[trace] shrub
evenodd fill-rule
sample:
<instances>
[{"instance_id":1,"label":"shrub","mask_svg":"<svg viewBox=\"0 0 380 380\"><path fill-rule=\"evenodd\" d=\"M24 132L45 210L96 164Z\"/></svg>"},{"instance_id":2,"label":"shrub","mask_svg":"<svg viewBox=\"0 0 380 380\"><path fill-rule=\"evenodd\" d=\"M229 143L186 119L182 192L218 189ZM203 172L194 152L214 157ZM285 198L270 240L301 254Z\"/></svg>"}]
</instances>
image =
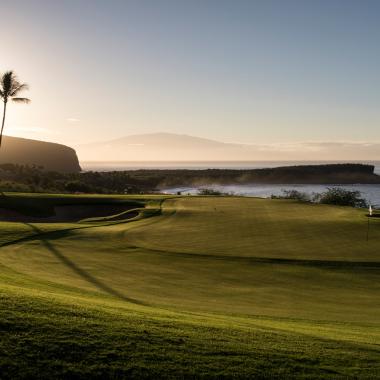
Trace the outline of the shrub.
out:
<instances>
[{"instance_id":1,"label":"shrub","mask_svg":"<svg viewBox=\"0 0 380 380\"><path fill-rule=\"evenodd\" d=\"M79 192L88 193L93 191L92 187L82 182L78 181L72 181L65 184L65 190L69 192Z\"/></svg>"},{"instance_id":2,"label":"shrub","mask_svg":"<svg viewBox=\"0 0 380 380\"><path fill-rule=\"evenodd\" d=\"M333 188L328 188L326 192L319 194L315 194L314 201L324 204L330 204L343 206L360 207L368 207L368 203L365 199L361 198L361 193L358 191L352 191L341 188Z\"/></svg>"},{"instance_id":3,"label":"shrub","mask_svg":"<svg viewBox=\"0 0 380 380\"><path fill-rule=\"evenodd\" d=\"M291 190L284 190L283 188L282 193L283 194L276 196L277 195L272 195L271 198L274 199L292 199L304 202L309 202L310 200L310 196L306 193L301 192L293 189Z\"/></svg>"},{"instance_id":4,"label":"shrub","mask_svg":"<svg viewBox=\"0 0 380 380\"><path fill-rule=\"evenodd\" d=\"M232 193L228 193L213 189L207 188L203 188L198 190L198 195L215 196L230 196L234 194Z\"/></svg>"}]
</instances>

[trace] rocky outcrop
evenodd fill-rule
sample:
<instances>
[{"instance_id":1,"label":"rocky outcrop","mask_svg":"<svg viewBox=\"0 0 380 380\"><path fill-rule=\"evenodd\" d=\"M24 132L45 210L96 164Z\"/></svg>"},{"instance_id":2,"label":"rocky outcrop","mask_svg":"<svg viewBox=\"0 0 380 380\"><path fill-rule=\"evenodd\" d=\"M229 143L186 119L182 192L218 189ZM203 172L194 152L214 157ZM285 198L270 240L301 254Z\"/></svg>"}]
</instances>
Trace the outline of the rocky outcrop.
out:
<instances>
[{"instance_id":1,"label":"rocky outcrop","mask_svg":"<svg viewBox=\"0 0 380 380\"><path fill-rule=\"evenodd\" d=\"M79 172L81 169L77 155L74 149L64 145L55 143L41 141L8 136L4 136L1 148L0 149L0 164L7 163L29 165L29 166L34 165L41 167L46 171L69 172Z\"/></svg>"}]
</instances>

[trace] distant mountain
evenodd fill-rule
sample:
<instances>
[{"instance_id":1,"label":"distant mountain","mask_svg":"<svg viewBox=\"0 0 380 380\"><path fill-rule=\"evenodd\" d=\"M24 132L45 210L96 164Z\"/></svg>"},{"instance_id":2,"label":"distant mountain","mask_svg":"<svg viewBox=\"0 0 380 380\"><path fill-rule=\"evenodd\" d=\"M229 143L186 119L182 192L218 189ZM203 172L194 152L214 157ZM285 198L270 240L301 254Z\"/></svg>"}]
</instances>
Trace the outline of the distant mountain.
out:
<instances>
[{"instance_id":1,"label":"distant mountain","mask_svg":"<svg viewBox=\"0 0 380 380\"><path fill-rule=\"evenodd\" d=\"M1 148L0 149L0 163L5 163L22 164L42 166L45 170L63 172L78 172L81 170L75 150L67 146L55 143L41 141L8 136L4 136Z\"/></svg>"},{"instance_id":2,"label":"distant mountain","mask_svg":"<svg viewBox=\"0 0 380 380\"><path fill-rule=\"evenodd\" d=\"M133 135L113 140L76 146L81 161L225 161L294 160L380 160L380 143L376 142L304 142L273 144L244 144L226 143L192 136L166 133Z\"/></svg>"},{"instance_id":3,"label":"distant mountain","mask_svg":"<svg viewBox=\"0 0 380 380\"><path fill-rule=\"evenodd\" d=\"M222 143L214 140L185 135L166 133L153 133L151 134L133 135L109 141L105 144L116 146L137 146L156 147L187 148L191 149L196 148L224 147L231 144Z\"/></svg>"},{"instance_id":4,"label":"distant mountain","mask_svg":"<svg viewBox=\"0 0 380 380\"><path fill-rule=\"evenodd\" d=\"M118 139L108 141L77 146L78 153L81 160L108 161L152 161L205 160L215 160L248 159L248 155L244 154L244 145L224 143L212 140L192 136L166 133L155 133L153 134L133 135Z\"/></svg>"}]
</instances>

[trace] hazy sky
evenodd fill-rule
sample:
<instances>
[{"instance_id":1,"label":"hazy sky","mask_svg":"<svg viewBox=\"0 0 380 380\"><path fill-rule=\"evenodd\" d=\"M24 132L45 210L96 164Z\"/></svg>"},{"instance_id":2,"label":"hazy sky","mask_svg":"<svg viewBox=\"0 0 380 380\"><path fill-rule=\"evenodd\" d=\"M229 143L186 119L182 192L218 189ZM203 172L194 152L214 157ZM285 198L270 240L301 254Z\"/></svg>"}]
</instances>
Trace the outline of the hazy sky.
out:
<instances>
[{"instance_id":1,"label":"hazy sky","mask_svg":"<svg viewBox=\"0 0 380 380\"><path fill-rule=\"evenodd\" d=\"M259 1L249 0L119 0L20 0L1 2L2 36L0 70L14 69L21 79L30 84L31 105L11 105L5 133L71 144L111 139L127 135L162 131L188 134L231 142L264 143L281 143L305 141L380 141L380 1L358 0L298 0Z\"/></svg>"}]
</instances>

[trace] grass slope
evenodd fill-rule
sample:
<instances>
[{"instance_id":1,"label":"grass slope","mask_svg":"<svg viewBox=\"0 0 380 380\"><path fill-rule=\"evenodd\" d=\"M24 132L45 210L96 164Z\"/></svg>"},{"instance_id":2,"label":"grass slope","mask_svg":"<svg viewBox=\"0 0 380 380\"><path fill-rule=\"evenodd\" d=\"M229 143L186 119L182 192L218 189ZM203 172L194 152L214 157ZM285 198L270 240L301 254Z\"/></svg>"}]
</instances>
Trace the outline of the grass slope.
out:
<instances>
[{"instance_id":1,"label":"grass slope","mask_svg":"<svg viewBox=\"0 0 380 380\"><path fill-rule=\"evenodd\" d=\"M380 377L380 255L379 250L380 220L371 220L370 238L367 243L365 211L348 208L303 204L290 201L232 197L179 197L162 199L144 197L146 214L127 221L106 218L78 224L1 223L0 242L0 378L107 378L144 377L179 378L199 377L358 378Z\"/></svg>"}]
</instances>

